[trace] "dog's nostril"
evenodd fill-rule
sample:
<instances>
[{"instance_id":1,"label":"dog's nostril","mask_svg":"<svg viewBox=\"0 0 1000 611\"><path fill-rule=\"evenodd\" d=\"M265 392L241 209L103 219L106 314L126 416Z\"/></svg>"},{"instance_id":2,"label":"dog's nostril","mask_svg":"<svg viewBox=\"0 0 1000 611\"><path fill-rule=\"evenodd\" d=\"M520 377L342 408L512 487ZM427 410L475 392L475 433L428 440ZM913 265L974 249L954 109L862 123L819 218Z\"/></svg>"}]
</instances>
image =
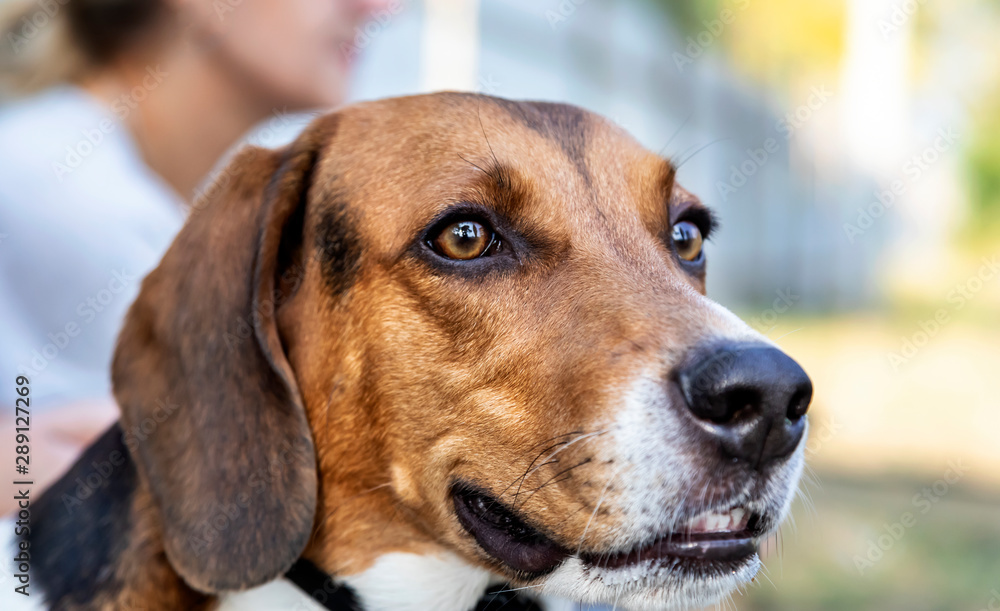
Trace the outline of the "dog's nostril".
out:
<instances>
[{"instance_id":1,"label":"dog's nostril","mask_svg":"<svg viewBox=\"0 0 1000 611\"><path fill-rule=\"evenodd\" d=\"M793 396L789 404L786 417L793 422L799 420L807 413L811 398L811 388L800 388Z\"/></svg>"},{"instance_id":2,"label":"dog's nostril","mask_svg":"<svg viewBox=\"0 0 1000 611\"><path fill-rule=\"evenodd\" d=\"M718 424L724 424L730 422L735 422L749 419L755 416L761 401L760 393L756 390L751 388L737 388L725 394L725 410L710 420Z\"/></svg>"}]
</instances>

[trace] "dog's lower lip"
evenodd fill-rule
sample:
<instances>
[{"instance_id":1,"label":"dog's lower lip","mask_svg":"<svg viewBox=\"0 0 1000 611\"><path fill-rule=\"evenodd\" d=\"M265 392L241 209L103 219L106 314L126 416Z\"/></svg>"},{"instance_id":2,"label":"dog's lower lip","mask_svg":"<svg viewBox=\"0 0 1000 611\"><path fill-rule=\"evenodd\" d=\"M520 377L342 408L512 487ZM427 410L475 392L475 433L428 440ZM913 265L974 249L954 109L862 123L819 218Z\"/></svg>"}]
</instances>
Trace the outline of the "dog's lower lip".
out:
<instances>
[{"instance_id":1,"label":"dog's lower lip","mask_svg":"<svg viewBox=\"0 0 1000 611\"><path fill-rule=\"evenodd\" d=\"M662 538L652 543L639 548L613 554L599 554L587 555L582 558L585 563L604 568L619 568L651 560L674 559L691 559L720 562L733 562L745 559L758 552L755 539L747 530L739 533L716 533L693 536L677 534Z\"/></svg>"}]
</instances>

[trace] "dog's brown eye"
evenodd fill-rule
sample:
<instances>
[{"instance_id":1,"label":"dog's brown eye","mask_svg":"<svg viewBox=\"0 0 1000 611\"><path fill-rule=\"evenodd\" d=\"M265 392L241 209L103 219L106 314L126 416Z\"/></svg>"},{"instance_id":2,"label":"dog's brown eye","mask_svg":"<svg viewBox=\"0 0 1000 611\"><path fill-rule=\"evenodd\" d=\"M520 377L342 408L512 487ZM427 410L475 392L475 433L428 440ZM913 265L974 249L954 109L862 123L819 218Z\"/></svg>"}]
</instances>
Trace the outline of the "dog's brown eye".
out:
<instances>
[{"instance_id":1,"label":"dog's brown eye","mask_svg":"<svg viewBox=\"0 0 1000 611\"><path fill-rule=\"evenodd\" d=\"M482 256L492 244L494 237L491 230L480 223L472 220L464 220L447 225L431 243L435 251L442 256L458 260L469 260Z\"/></svg>"},{"instance_id":2,"label":"dog's brown eye","mask_svg":"<svg viewBox=\"0 0 1000 611\"><path fill-rule=\"evenodd\" d=\"M686 221L682 221L675 224L672 231L672 239L677 252L680 257L687 261L695 261L701 256L703 244L703 238L700 229L693 223Z\"/></svg>"}]
</instances>

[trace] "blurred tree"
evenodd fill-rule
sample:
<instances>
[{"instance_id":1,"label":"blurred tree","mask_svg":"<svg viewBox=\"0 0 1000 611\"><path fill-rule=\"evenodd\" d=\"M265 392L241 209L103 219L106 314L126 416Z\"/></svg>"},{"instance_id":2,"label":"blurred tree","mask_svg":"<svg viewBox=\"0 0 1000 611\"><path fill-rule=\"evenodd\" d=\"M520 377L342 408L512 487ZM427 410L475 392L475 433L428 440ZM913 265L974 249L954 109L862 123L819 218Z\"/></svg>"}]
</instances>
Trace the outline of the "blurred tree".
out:
<instances>
[{"instance_id":1,"label":"blurred tree","mask_svg":"<svg viewBox=\"0 0 1000 611\"><path fill-rule=\"evenodd\" d=\"M973 137L966 152L970 204L970 227L975 229L976 233L996 236L1000 230L1000 87L999 87L973 115L971 130Z\"/></svg>"},{"instance_id":2,"label":"blurred tree","mask_svg":"<svg viewBox=\"0 0 1000 611\"><path fill-rule=\"evenodd\" d=\"M721 8L722 0L649 0L655 5L666 12L671 18L673 22L685 35L695 33L703 27L702 20L709 18Z\"/></svg>"},{"instance_id":3,"label":"blurred tree","mask_svg":"<svg viewBox=\"0 0 1000 611\"><path fill-rule=\"evenodd\" d=\"M666 12L686 38L707 31L720 41L720 50L726 51L732 63L754 78L771 83L786 83L793 78L818 72L835 72L838 68L844 45L843 37L847 3L843 0L812 0L806 3L799 0L648 0ZM735 17L717 35L721 15L727 8Z\"/></svg>"}]
</instances>

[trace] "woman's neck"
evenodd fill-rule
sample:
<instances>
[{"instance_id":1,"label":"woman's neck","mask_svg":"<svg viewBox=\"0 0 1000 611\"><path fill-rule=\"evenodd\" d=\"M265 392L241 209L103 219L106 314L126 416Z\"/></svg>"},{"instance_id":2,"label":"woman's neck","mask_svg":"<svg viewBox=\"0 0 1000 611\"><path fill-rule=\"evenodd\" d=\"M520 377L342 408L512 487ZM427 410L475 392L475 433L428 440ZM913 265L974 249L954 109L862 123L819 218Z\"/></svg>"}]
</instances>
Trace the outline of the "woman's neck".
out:
<instances>
[{"instance_id":1,"label":"woman's neck","mask_svg":"<svg viewBox=\"0 0 1000 611\"><path fill-rule=\"evenodd\" d=\"M272 110L264 100L247 92L244 82L223 70L223 66L210 57L211 53L192 41L182 40L166 51L149 57L149 62L134 57L108 68L83 83L83 87L112 108L132 134L146 163L186 200L190 200L196 189L224 153L257 122L265 118Z\"/></svg>"}]
</instances>

